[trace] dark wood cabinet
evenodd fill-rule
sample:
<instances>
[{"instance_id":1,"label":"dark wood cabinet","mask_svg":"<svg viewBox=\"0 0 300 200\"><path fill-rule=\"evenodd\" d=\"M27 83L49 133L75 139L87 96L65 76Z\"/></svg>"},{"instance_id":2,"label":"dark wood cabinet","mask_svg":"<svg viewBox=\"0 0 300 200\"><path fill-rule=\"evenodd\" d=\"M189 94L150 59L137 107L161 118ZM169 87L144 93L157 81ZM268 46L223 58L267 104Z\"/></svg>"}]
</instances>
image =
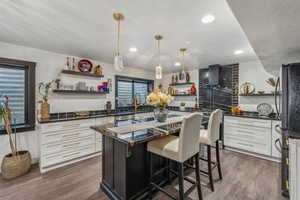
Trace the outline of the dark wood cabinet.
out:
<instances>
[{"instance_id":1,"label":"dark wood cabinet","mask_svg":"<svg viewBox=\"0 0 300 200\"><path fill-rule=\"evenodd\" d=\"M218 65L213 65L212 70L208 68L199 70L199 103L202 107L210 109L214 109L219 108L225 110L230 110L234 106L238 106L238 98L239 64L234 64L232 65L228 65L224 66ZM214 68L218 68L217 70ZM218 75L215 74L218 73Z\"/></svg>"}]
</instances>

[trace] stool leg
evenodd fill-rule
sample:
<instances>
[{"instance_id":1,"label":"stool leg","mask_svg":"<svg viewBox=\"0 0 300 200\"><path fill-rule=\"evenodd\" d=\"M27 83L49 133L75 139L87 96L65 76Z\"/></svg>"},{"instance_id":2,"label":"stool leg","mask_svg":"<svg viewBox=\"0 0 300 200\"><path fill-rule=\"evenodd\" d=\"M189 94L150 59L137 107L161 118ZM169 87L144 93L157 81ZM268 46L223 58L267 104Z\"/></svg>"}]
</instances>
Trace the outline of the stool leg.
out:
<instances>
[{"instance_id":1,"label":"stool leg","mask_svg":"<svg viewBox=\"0 0 300 200\"><path fill-rule=\"evenodd\" d=\"M207 161L208 165L208 170L209 180L212 192L213 190L214 192L214 186L213 179L212 170L211 155L211 146L209 145L207 145L207 155L208 163Z\"/></svg>"},{"instance_id":2,"label":"stool leg","mask_svg":"<svg viewBox=\"0 0 300 200\"><path fill-rule=\"evenodd\" d=\"M170 176L170 169L171 171L170 166L170 159L167 159L167 168L168 166L167 170L167 174L168 184L172 183L171 182L171 176L170 178L171 174Z\"/></svg>"},{"instance_id":3,"label":"stool leg","mask_svg":"<svg viewBox=\"0 0 300 200\"><path fill-rule=\"evenodd\" d=\"M221 168L220 157L219 142L218 140L216 143L216 156L218 171L220 180L222 180L222 173Z\"/></svg>"},{"instance_id":4,"label":"stool leg","mask_svg":"<svg viewBox=\"0 0 300 200\"><path fill-rule=\"evenodd\" d=\"M152 163L152 153L149 152L149 163L150 161L149 165L149 169L150 167L149 172L149 185L150 189L148 195L148 199L151 200L153 197L153 193L152 195L153 191L152 179L153 177L152 178L153 174L153 170L152 167L153 169L152 165L153 161Z\"/></svg>"},{"instance_id":5,"label":"stool leg","mask_svg":"<svg viewBox=\"0 0 300 200\"><path fill-rule=\"evenodd\" d=\"M178 175L179 189L179 200L184 200L184 192L183 179L184 175L183 170L183 163L178 163L178 170L179 174L178 172L179 177Z\"/></svg>"},{"instance_id":6,"label":"stool leg","mask_svg":"<svg viewBox=\"0 0 300 200\"><path fill-rule=\"evenodd\" d=\"M195 170L196 178L197 186L198 198L199 200L203 200L202 192L201 187L200 173L199 160L199 153L197 153L194 158L195 158Z\"/></svg>"}]
</instances>

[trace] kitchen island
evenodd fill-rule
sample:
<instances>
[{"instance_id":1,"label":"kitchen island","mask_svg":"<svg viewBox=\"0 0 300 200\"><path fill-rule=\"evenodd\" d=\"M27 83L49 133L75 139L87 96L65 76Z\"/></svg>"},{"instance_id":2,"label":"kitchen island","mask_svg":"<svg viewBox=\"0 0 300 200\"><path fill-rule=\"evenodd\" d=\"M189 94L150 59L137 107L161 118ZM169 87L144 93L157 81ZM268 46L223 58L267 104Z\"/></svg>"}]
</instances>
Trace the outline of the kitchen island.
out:
<instances>
[{"instance_id":1,"label":"kitchen island","mask_svg":"<svg viewBox=\"0 0 300 200\"><path fill-rule=\"evenodd\" d=\"M140 118L130 117L124 120L117 120L113 123L109 123L104 125L90 127L93 129L102 134L102 173L101 188L107 195L111 199L117 200L138 199L143 199L147 196L149 180L149 162L147 148L147 142L171 134L178 134L180 130L181 124L183 117L190 113L182 113L181 115L169 114L167 121L163 123L159 123L152 117ZM153 155L152 159L154 171L161 169L166 166L166 159ZM167 174L161 173L163 174L157 176L155 181L160 185L164 185L168 181ZM206 124L208 120L205 116L202 123Z\"/></svg>"}]
</instances>

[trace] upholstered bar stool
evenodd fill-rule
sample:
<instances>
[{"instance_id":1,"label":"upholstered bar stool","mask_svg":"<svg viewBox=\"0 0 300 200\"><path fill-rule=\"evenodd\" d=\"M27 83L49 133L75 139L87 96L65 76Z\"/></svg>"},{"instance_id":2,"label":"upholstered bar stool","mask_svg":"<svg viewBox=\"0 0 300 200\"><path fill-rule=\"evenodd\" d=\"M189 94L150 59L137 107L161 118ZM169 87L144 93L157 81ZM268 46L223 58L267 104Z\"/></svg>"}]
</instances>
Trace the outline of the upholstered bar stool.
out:
<instances>
[{"instance_id":1,"label":"upholstered bar stool","mask_svg":"<svg viewBox=\"0 0 300 200\"><path fill-rule=\"evenodd\" d=\"M214 184L212 172L213 169L218 168L218 171L220 180L222 180L222 175L220 161L219 141L220 135L220 126L222 122L223 114L222 110L218 109L211 113L207 129L201 129L200 132L200 145L203 144L207 146L207 159L203 158L199 158L202 160L207 162L208 166L208 172L202 171L200 171L209 177L209 184L212 191L214 191ZM211 146L216 143L216 162L212 162L211 155Z\"/></svg>"},{"instance_id":2,"label":"upholstered bar stool","mask_svg":"<svg viewBox=\"0 0 300 200\"><path fill-rule=\"evenodd\" d=\"M154 189L155 188L159 190L168 196L172 199L178 199L172 194L171 194L155 183L153 182L152 161L152 153L173 161L177 162L178 166L178 172L179 194L179 199L182 200L188 195L197 187L198 195L199 200L202 200L201 184L200 180L199 157L199 133L202 119L202 115L199 113L194 113L184 118L182 123L179 137L171 135L149 142L147 148L150 153L150 188ZM183 163L192 158L194 158L196 164L195 170L196 176L196 180L184 176L183 167ZM185 192L184 194L183 179L193 184L194 185ZM152 199L151 191L148 198Z\"/></svg>"}]
</instances>

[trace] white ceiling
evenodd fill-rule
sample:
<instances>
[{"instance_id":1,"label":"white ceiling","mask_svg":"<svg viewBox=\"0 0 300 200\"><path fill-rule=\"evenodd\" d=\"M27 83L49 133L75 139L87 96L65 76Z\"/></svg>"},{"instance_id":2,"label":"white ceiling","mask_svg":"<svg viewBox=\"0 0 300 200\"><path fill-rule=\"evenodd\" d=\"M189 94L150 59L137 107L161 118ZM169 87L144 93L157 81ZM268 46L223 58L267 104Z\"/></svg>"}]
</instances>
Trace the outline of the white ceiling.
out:
<instances>
[{"instance_id":1,"label":"white ceiling","mask_svg":"<svg viewBox=\"0 0 300 200\"><path fill-rule=\"evenodd\" d=\"M162 65L165 72L178 71L181 67L175 67L173 63L179 60L178 49L182 47L187 47L186 66L191 69L193 68L206 67L211 64L226 64L252 60L257 58L243 31L231 11L225 0L87 0L0 0L0 40L6 42L47 50L59 53L100 60L106 62L112 63L114 53L116 24L112 17L113 12L122 12L125 16L125 20L122 25L121 40L121 52L124 57L125 65L153 70L157 60L155 34L162 34L164 38L161 43ZM217 18L213 24L201 24L201 18L206 14L213 14ZM127 50L132 46L138 47L138 52L132 54ZM238 49L244 50L244 54L237 56L232 53Z\"/></svg>"},{"instance_id":2,"label":"white ceiling","mask_svg":"<svg viewBox=\"0 0 300 200\"><path fill-rule=\"evenodd\" d=\"M250 0L246 1L236 0L227 0L230 6L240 23L256 53L267 71L275 75L279 75L279 70L282 64L297 62L300 62L300 0Z\"/></svg>"}]
</instances>

